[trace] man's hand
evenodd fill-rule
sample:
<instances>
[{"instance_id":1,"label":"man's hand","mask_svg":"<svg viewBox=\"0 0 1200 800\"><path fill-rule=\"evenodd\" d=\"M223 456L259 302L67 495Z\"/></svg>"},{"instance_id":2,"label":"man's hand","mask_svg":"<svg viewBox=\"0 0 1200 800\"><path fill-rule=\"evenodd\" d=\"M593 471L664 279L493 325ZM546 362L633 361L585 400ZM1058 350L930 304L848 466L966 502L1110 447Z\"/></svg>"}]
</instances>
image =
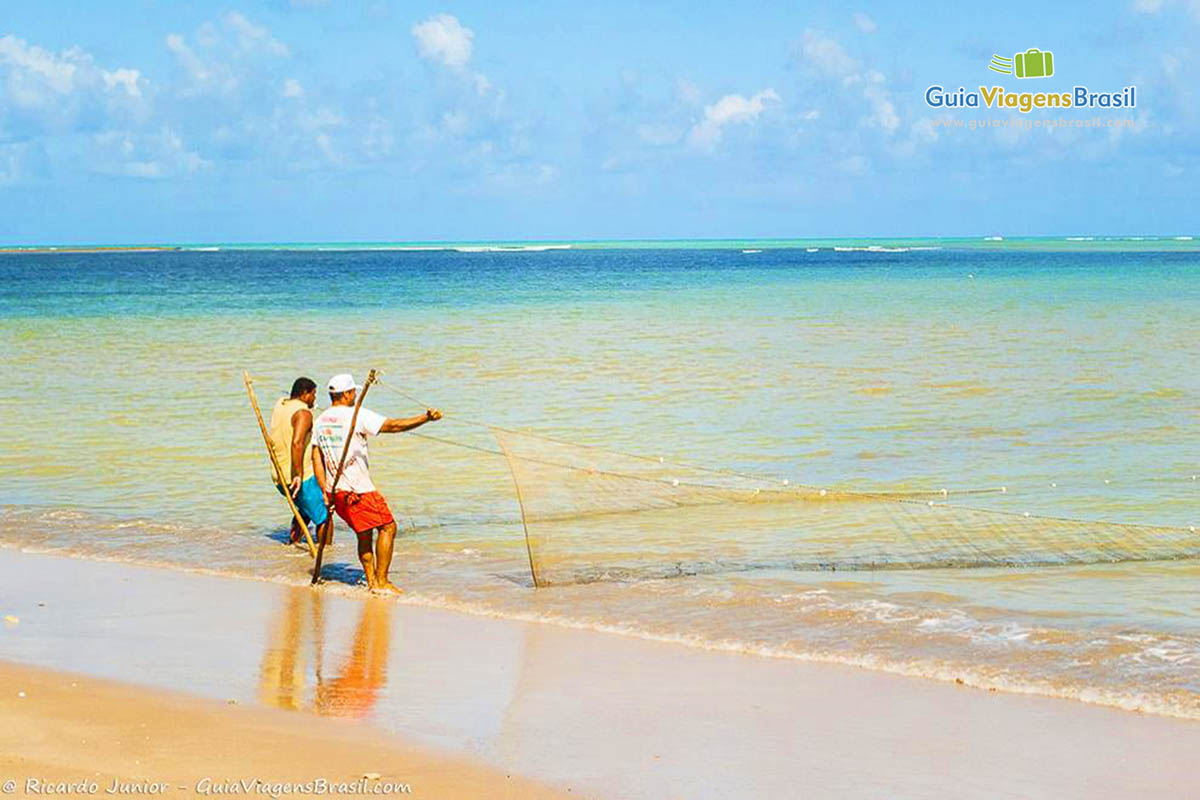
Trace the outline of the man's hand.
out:
<instances>
[{"instance_id":1,"label":"man's hand","mask_svg":"<svg viewBox=\"0 0 1200 800\"><path fill-rule=\"evenodd\" d=\"M432 421L441 419L443 415L440 410L433 408L428 408L424 414L407 418L387 418L379 430L382 433L399 433L411 430Z\"/></svg>"},{"instance_id":2,"label":"man's hand","mask_svg":"<svg viewBox=\"0 0 1200 800\"><path fill-rule=\"evenodd\" d=\"M300 476L294 476L291 481L290 488L290 495L294 498L297 496L301 486L301 480Z\"/></svg>"}]
</instances>

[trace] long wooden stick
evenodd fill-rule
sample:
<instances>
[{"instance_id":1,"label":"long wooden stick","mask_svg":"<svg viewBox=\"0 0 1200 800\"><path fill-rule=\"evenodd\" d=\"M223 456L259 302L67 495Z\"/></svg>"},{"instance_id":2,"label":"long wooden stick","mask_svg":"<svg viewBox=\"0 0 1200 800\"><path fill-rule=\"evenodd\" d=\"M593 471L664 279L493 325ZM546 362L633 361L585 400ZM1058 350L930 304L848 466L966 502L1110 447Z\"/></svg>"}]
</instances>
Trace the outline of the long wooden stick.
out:
<instances>
[{"instance_id":1,"label":"long wooden stick","mask_svg":"<svg viewBox=\"0 0 1200 800\"><path fill-rule=\"evenodd\" d=\"M332 529L332 522L334 510L334 504L333 500L337 485L343 473L344 467L348 453L355 431L357 418L368 390L377 377L376 369L371 369L357 398L350 422L349 429L337 467L333 481L329 483L329 502L327 508L330 523L322 528L317 550L311 584L315 585L320 578L324 549L326 545L329 533Z\"/></svg>"},{"instance_id":2,"label":"long wooden stick","mask_svg":"<svg viewBox=\"0 0 1200 800\"><path fill-rule=\"evenodd\" d=\"M269 432L264 422L249 374L244 369L243 376L246 388L275 474L283 490L282 493L288 505L299 528L303 531L311 556L316 557L317 551L307 525L295 504L290 493L290 481L286 478L270 440Z\"/></svg>"}]
</instances>

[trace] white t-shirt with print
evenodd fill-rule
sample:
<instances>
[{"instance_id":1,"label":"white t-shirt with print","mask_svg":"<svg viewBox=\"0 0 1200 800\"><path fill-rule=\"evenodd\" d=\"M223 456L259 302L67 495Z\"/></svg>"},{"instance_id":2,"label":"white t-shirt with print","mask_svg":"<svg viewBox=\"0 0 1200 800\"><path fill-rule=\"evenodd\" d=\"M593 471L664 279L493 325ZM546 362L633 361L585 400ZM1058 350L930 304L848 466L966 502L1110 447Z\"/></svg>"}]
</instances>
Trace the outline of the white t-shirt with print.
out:
<instances>
[{"instance_id":1,"label":"white t-shirt with print","mask_svg":"<svg viewBox=\"0 0 1200 800\"><path fill-rule=\"evenodd\" d=\"M369 458L367 437L377 435L387 418L364 407L360 409L356 420L354 436L348 451L342 474L336 486L336 491L352 491L362 495L376 490L369 473ZM319 447L325 458L327 481L332 484L345 443L354 409L349 406L332 406L319 415L313 426L313 444Z\"/></svg>"}]
</instances>

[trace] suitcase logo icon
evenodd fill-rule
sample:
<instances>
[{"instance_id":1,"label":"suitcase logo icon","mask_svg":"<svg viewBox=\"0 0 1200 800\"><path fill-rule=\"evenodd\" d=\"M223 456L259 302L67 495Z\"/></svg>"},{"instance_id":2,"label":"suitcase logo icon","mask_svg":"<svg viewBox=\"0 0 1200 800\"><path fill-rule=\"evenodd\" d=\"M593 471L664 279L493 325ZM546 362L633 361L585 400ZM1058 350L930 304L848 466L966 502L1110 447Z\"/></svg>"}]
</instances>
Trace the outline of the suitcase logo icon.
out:
<instances>
[{"instance_id":1,"label":"suitcase logo icon","mask_svg":"<svg viewBox=\"0 0 1200 800\"><path fill-rule=\"evenodd\" d=\"M1054 74L1054 62L1052 52L1040 50L1036 48L1031 48L1022 53L1017 53L1010 58L997 55L993 55L988 69L998 73L1014 75L1018 78L1038 78L1049 77Z\"/></svg>"}]
</instances>

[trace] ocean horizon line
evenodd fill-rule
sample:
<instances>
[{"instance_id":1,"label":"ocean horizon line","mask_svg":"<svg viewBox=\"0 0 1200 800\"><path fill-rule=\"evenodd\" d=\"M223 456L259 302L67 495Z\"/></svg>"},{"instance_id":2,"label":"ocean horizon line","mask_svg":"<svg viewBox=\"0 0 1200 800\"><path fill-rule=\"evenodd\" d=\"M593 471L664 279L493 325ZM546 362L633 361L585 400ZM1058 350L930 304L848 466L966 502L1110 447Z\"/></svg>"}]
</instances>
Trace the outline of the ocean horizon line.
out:
<instances>
[{"instance_id":1,"label":"ocean horizon line","mask_svg":"<svg viewBox=\"0 0 1200 800\"><path fill-rule=\"evenodd\" d=\"M181 241L46 243L0 244L0 253L78 253L82 252L256 250L279 251L456 251L463 252L560 250L565 249L773 249L871 249L891 251L931 248L1050 250L1148 250L1189 251L1200 248L1196 234L1066 234L1010 236L997 235L926 236L833 236L787 237L615 238L477 239L260 241Z\"/></svg>"}]
</instances>

